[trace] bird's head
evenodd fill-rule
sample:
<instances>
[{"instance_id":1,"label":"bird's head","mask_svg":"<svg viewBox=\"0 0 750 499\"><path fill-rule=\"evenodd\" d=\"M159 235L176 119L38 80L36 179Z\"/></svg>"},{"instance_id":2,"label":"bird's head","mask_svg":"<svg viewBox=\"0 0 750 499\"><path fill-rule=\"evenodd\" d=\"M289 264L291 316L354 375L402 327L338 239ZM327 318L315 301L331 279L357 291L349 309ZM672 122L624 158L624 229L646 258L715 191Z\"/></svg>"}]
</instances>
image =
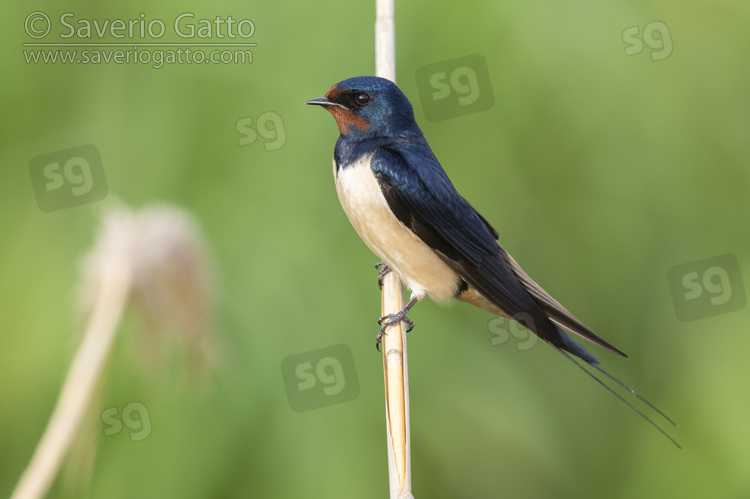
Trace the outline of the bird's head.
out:
<instances>
[{"instance_id":1,"label":"bird's head","mask_svg":"<svg viewBox=\"0 0 750 499\"><path fill-rule=\"evenodd\" d=\"M322 106L332 114L338 125L340 133L343 137L356 140L382 136L396 136L418 128L415 122L412 106L400 89L391 81L383 78L367 76L361 76L344 80L331 87L324 97L308 100L306 104Z\"/></svg>"}]
</instances>

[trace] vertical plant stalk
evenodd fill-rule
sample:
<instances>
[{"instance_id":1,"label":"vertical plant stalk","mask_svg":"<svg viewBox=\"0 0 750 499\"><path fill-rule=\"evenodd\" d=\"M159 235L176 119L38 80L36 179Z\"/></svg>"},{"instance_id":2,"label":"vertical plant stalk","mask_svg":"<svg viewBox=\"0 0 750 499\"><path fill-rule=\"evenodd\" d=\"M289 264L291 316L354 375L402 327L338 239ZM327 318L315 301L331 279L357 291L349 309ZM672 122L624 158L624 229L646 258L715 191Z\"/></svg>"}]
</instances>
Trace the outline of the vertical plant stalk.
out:
<instances>
[{"instance_id":1,"label":"vertical plant stalk","mask_svg":"<svg viewBox=\"0 0 750 499\"><path fill-rule=\"evenodd\" d=\"M388 450L390 493L390 498L411 498L410 432L409 421L408 365L407 361L406 338L403 321L387 329L382 344L386 408L386 423ZM398 312L403 305L403 285L397 276L392 271L383 279L382 300L382 315Z\"/></svg>"},{"instance_id":2,"label":"vertical plant stalk","mask_svg":"<svg viewBox=\"0 0 750 499\"><path fill-rule=\"evenodd\" d=\"M102 262L102 277L81 343L75 355L51 418L30 462L20 479L11 499L37 499L43 497L51 486L63 459L69 450L100 378L112 347L131 287L131 267L126 246L117 248L113 245L107 259Z\"/></svg>"},{"instance_id":3,"label":"vertical plant stalk","mask_svg":"<svg viewBox=\"0 0 750 499\"><path fill-rule=\"evenodd\" d=\"M375 32L376 38L375 42L376 50L376 75L383 78L389 79L395 83L396 79L395 35L394 12L394 0L376 0L376 17Z\"/></svg>"},{"instance_id":4,"label":"vertical plant stalk","mask_svg":"<svg viewBox=\"0 0 750 499\"><path fill-rule=\"evenodd\" d=\"M390 495L391 499L412 498L411 489L410 436L408 376L405 324L401 322L386 329L382 344L385 393ZM375 26L376 44L376 75L395 82L395 43L394 0L376 0L376 21ZM389 272L383 280L382 295L382 315L395 314L404 306L403 285L395 273Z\"/></svg>"}]
</instances>

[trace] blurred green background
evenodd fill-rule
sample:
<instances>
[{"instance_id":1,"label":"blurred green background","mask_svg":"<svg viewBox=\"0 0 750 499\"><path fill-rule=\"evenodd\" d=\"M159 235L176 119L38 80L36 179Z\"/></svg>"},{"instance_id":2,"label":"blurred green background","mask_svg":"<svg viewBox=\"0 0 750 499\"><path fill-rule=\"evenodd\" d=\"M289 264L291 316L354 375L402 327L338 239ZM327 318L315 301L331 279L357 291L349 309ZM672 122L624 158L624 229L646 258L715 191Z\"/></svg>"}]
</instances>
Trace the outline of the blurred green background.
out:
<instances>
[{"instance_id":1,"label":"blurred green background","mask_svg":"<svg viewBox=\"0 0 750 499\"><path fill-rule=\"evenodd\" d=\"M135 2L105 5L89 1L5 5L0 22L2 46L0 157L4 175L0 187L0 314L3 328L0 372L0 497L9 495L42 434L76 345L76 292L81 258L93 242L103 201L43 214L37 206L28 166L33 157L91 143L100 150L110 196L136 207L166 201L189 209L201 224L217 263L217 321L222 345L221 359L206 393L197 395L175 375L155 382L136 369L132 320L118 338L100 404L89 415L99 442L89 492L70 492L58 478L48 497L386 497L387 481L381 358L373 347L380 307L373 256L357 237L340 208L331 176L331 155L338 133L331 115L303 104L346 77L374 73L374 2ZM501 232L501 241L532 276L583 321L631 356L629 361L591 347L603 365L677 420L681 451L545 344L524 351L514 339L493 347L486 313L463 304L445 309L425 300L409 315L418 325L409 336L414 494L418 498L485 497L539 498L750 497L750 428L748 307L687 322L678 321L666 276L671 267L730 253L738 258L744 278L750 280L750 168L748 60L750 7L739 0L708 3L549 1L535 3L472 1L456 5L422 2L397 2L397 82L413 104L419 125L457 188ZM253 64L175 64L156 69L147 64L28 64L24 58L24 19L38 9L56 21L66 11L78 19L163 19L168 29L179 14L253 20ZM414 77L419 67L477 53L486 59L496 103L490 110L436 122L426 121ZM341 344L350 347L361 392L354 400L303 412L291 410L280 366L286 357ZM153 432L144 440L132 442L127 433L103 437L100 411L136 401L147 406ZM640 33L653 21L663 21L673 52L661 61L651 48L627 57L623 31L636 25ZM263 139L241 146L237 122L269 112L278 116L286 139L267 151Z\"/></svg>"}]
</instances>

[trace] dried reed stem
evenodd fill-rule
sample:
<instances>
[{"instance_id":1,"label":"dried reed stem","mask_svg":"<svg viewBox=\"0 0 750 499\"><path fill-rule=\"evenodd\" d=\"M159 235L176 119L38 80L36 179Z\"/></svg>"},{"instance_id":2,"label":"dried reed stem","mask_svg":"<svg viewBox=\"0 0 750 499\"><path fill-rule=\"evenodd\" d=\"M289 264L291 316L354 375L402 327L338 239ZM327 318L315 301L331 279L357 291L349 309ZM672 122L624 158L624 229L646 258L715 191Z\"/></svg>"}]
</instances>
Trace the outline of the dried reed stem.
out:
<instances>
[{"instance_id":1,"label":"dried reed stem","mask_svg":"<svg viewBox=\"0 0 750 499\"><path fill-rule=\"evenodd\" d=\"M406 340L403 321L387 329L382 341L386 411L386 422L388 453L390 494L391 499L404 499L413 498L411 491L411 482L408 371ZM376 0L376 75L395 82L395 45L394 0ZM402 283L394 273L390 272L384 277L382 292L382 315L394 314L400 311L404 304Z\"/></svg>"},{"instance_id":2,"label":"dried reed stem","mask_svg":"<svg viewBox=\"0 0 750 499\"><path fill-rule=\"evenodd\" d=\"M36 499L44 496L53 482L62 461L70 448L101 375L113 343L123 311L128 299L132 278L127 245L110 244L107 258L101 261L100 271L107 278L101 279L94 305L80 345L72 362L55 408L29 465L21 477L11 499Z\"/></svg>"}]
</instances>

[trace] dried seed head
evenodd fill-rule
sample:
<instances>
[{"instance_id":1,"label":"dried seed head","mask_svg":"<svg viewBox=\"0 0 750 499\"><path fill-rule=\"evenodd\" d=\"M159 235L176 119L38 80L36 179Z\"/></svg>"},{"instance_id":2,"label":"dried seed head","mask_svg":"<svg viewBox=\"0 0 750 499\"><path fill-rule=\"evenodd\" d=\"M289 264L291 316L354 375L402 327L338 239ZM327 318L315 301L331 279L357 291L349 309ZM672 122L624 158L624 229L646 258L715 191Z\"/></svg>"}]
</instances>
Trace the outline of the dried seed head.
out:
<instances>
[{"instance_id":1,"label":"dried seed head","mask_svg":"<svg viewBox=\"0 0 750 499\"><path fill-rule=\"evenodd\" d=\"M213 296L211 279L212 267L207 254L206 243L195 220L184 210L168 205L158 205L135 211L120 207L105 215L96 244L86 258L82 294L82 304L86 317L90 313L103 283L113 275L113 269L126 272L130 279L129 306L142 320L139 325L142 332L137 335L137 357L150 367L166 365L171 349L184 350L188 357L188 372L192 377L205 375L214 364L217 346L212 321Z\"/></svg>"}]
</instances>

